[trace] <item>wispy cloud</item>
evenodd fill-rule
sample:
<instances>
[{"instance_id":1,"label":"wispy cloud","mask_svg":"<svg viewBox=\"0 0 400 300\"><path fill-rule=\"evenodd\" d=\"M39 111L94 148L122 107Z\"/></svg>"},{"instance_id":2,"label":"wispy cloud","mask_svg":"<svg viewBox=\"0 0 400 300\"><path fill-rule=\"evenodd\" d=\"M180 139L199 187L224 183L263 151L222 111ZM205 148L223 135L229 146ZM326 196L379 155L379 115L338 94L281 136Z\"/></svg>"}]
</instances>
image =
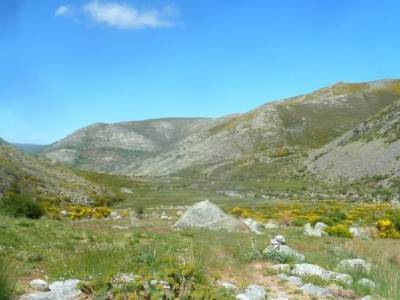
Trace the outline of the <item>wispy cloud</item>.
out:
<instances>
[{"instance_id":1,"label":"wispy cloud","mask_svg":"<svg viewBox=\"0 0 400 300\"><path fill-rule=\"evenodd\" d=\"M70 16L75 15L78 13L92 21L101 24L105 24L109 26L121 29L132 29L155 28L169 27L175 24L174 20L178 14L177 9L173 6L168 6L158 9L139 9L124 3L100 1L98 0L93 0L83 5L76 10L74 10L71 6L65 5L59 6L55 12L55 16Z\"/></svg>"},{"instance_id":2,"label":"wispy cloud","mask_svg":"<svg viewBox=\"0 0 400 300\"><path fill-rule=\"evenodd\" d=\"M64 5L60 5L62 6L59 6L56 10L54 14L56 16L64 16L71 15L72 13L72 8L70 6Z\"/></svg>"}]
</instances>

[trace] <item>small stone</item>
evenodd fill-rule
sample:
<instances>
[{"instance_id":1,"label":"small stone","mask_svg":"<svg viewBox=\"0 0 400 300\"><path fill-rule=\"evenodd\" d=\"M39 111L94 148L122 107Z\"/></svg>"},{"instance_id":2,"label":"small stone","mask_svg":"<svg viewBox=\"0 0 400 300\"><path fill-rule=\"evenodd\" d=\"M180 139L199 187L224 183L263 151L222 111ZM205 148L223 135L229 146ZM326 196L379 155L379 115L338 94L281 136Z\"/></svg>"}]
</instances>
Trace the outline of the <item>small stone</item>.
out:
<instances>
[{"instance_id":1,"label":"small stone","mask_svg":"<svg viewBox=\"0 0 400 300\"><path fill-rule=\"evenodd\" d=\"M254 284L252 284L247 287L244 292L236 296L236 299L241 300L265 300L266 298L266 293L264 288L258 285Z\"/></svg>"},{"instance_id":2,"label":"small stone","mask_svg":"<svg viewBox=\"0 0 400 300\"><path fill-rule=\"evenodd\" d=\"M375 282L367 278L363 278L358 281L357 281L356 285L361 288L364 289L366 289L370 291L374 290L376 287L376 286Z\"/></svg>"},{"instance_id":3,"label":"small stone","mask_svg":"<svg viewBox=\"0 0 400 300\"><path fill-rule=\"evenodd\" d=\"M29 283L30 287L38 291L48 291L49 289L49 284L45 281L40 279L37 279L33 280Z\"/></svg>"},{"instance_id":4,"label":"small stone","mask_svg":"<svg viewBox=\"0 0 400 300\"><path fill-rule=\"evenodd\" d=\"M271 238L271 245L286 245L286 238L285 240L284 236L280 235L276 235L272 240Z\"/></svg>"},{"instance_id":5,"label":"small stone","mask_svg":"<svg viewBox=\"0 0 400 300\"><path fill-rule=\"evenodd\" d=\"M227 282L220 282L219 285L228 290L237 290L238 288L237 286L231 283Z\"/></svg>"}]
</instances>

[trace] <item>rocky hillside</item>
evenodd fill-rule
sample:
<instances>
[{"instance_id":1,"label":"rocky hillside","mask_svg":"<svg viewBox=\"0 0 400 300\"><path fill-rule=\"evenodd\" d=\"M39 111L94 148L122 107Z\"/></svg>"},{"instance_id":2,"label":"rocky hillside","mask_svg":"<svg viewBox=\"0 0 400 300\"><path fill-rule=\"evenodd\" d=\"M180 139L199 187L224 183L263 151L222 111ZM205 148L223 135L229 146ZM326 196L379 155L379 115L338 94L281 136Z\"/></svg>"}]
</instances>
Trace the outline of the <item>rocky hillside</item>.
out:
<instances>
[{"instance_id":1,"label":"rocky hillside","mask_svg":"<svg viewBox=\"0 0 400 300\"><path fill-rule=\"evenodd\" d=\"M22 190L26 191L49 198L53 198L59 200L64 200L77 203L84 203L93 201L96 196L101 196L104 192L99 187L91 183L67 169L60 167L50 165L48 161L42 158L35 158L22 153L12 146L3 141L0 145L0 198L13 184L17 184Z\"/></svg>"},{"instance_id":2,"label":"rocky hillside","mask_svg":"<svg viewBox=\"0 0 400 300\"><path fill-rule=\"evenodd\" d=\"M359 180L364 177L375 178L376 181L384 181L384 183L391 185L398 185L398 178L400 178L400 96L399 100L371 118L339 138L325 146L321 149L312 153L310 161L310 169L314 172L333 179L344 178L350 180Z\"/></svg>"},{"instance_id":3,"label":"rocky hillside","mask_svg":"<svg viewBox=\"0 0 400 300\"><path fill-rule=\"evenodd\" d=\"M164 175L184 172L199 175L211 175L226 174L243 167L251 168L255 165L269 165L279 159L294 156L323 146L374 115L381 110L396 101L400 96L400 81L387 80L374 82L353 84L339 83L309 94L266 104L249 112L215 119L168 119L112 124L96 124L80 130L51 146L44 154L53 161L70 163L80 168L127 175L142 175L147 176Z\"/></svg>"}]
</instances>

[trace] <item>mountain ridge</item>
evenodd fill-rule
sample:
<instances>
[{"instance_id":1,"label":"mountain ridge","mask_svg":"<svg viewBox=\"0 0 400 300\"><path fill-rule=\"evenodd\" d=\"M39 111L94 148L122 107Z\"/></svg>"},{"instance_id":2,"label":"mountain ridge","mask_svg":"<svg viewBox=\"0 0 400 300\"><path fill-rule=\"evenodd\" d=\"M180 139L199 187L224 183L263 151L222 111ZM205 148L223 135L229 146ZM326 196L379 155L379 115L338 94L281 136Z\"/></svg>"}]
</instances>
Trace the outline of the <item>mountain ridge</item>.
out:
<instances>
[{"instance_id":1,"label":"mountain ridge","mask_svg":"<svg viewBox=\"0 0 400 300\"><path fill-rule=\"evenodd\" d=\"M250 111L216 118L167 118L106 124L98 123L82 128L50 146L43 154L54 162L64 162L79 168L114 174L140 176L159 176L175 174L186 170L204 168L199 172L207 176L220 166L240 161L247 157L260 157L264 161L287 152L292 153L317 149L325 145L393 103L400 97L400 80L381 80L364 83L338 83L315 91L311 93L266 103Z\"/></svg>"}]
</instances>

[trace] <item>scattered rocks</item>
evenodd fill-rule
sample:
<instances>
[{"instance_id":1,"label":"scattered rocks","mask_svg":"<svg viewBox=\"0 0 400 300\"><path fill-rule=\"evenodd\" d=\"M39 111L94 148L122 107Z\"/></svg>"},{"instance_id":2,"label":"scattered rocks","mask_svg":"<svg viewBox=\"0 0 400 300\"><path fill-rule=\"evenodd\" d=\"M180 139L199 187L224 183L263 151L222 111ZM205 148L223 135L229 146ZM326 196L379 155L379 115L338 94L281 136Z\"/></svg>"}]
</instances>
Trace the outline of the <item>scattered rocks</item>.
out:
<instances>
[{"instance_id":1,"label":"scattered rocks","mask_svg":"<svg viewBox=\"0 0 400 300\"><path fill-rule=\"evenodd\" d=\"M21 297L20 300L74 300L83 293L78 289L78 285L80 281L75 279L63 281L58 281L51 283L48 287L48 291L35 292Z\"/></svg>"},{"instance_id":2,"label":"scattered rocks","mask_svg":"<svg viewBox=\"0 0 400 300\"><path fill-rule=\"evenodd\" d=\"M243 220L243 223L247 225L251 231L257 234L258 235L262 233L261 231L263 226L261 224L254 220L250 218L246 218L248 219Z\"/></svg>"},{"instance_id":3,"label":"scattered rocks","mask_svg":"<svg viewBox=\"0 0 400 300\"><path fill-rule=\"evenodd\" d=\"M46 281L39 279L34 279L36 280L32 280L29 284L31 288L37 291L48 291L49 289L49 285Z\"/></svg>"},{"instance_id":4,"label":"scattered rocks","mask_svg":"<svg viewBox=\"0 0 400 300\"><path fill-rule=\"evenodd\" d=\"M318 222L313 228L310 223L305 224L304 227L304 235L308 236L319 237L320 237L327 234L325 233L324 229L329 226L321 222Z\"/></svg>"},{"instance_id":5,"label":"scattered rocks","mask_svg":"<svg viewBox=\"0 0 400 300\"><path fill-rule=\"evenodd\" d=\"M317 265L305 263L301 264L296 264L292 270L290 274L301 277L313 276L318 277L325 281L329 281L336 282L347 285L351 285L353 281L351 276L347 274L339 273L325 270L325 269Z\"/></svg>"},{"instance_id":6,"label":"scattered rocks","mask_svg":"<svg viewBox=\"0 0 400 300\"><path fill-rule=\"evenodd\" d=\"M213 230L242 231L248 232L249 230L247 226L240 221L228 215L222 211L219 207L212 203L208 200L205 200L194 205L187 210L175 224L174 227L176 229L193 228L203 228Z\"/></svg>"},{"instance_id":7,"label":"scattered rocks","mask_svg":"<svg viewBox=\"0 0 400 300\"><path fill-rule=\"evenodd\" d=\"M362 289L370 291L374 290L376 287L376 286L375 282L367 278L362 278L356 282L356 286Z\"/></svg>"},{"instance_id":8,"label":"scattered rocks","mask_svg":"<svg viewBox=\"0 0 400 300\"><path fill-rule=\"evenodd\" d=\"M238 294L236 297L236 299L241 300L265 300L266 298L266 293L264 288L258 285L254 284L251 285L250 285L245 289L244 293Z\"/></svg>"},{"instance_id":9,"label":"scattered rocks","mask_svg":"<svg viewBox=\"0 0 400 300\"><path fill-rule=\"evenodd\" d=\"M61 210L59 213L60 216L63 217L67 217L68 216L68 212L65 210Z\"/></svg>"},{"instance_id":10,"label":"scattered rocks","mask_svg":"<svg viewBox=\"0 0 400 300\"><path fill-rule=\"evenodd\" d=\"M353 272L353 271L366 273L370 273L371 269L371 264L362 259L347 259L339 262L338 266L337 264L337 269L343 272Z\"/></svg>"},{"instance_id":11,"label":"scattered rocks","mask_svg":"<svg viewBox=\"0 0 400 300\"><path fill-rule=\"evenodd\" d=\"M286 241L284 237L280 235L276 236L274 237L276 238L271 239L270 245L263 251L264 256L270 259L276 260L282 262L294 261L295 262L303 262L305 258L302 254L292 249L286 245Z\"/></svg>"}]
</instances>

